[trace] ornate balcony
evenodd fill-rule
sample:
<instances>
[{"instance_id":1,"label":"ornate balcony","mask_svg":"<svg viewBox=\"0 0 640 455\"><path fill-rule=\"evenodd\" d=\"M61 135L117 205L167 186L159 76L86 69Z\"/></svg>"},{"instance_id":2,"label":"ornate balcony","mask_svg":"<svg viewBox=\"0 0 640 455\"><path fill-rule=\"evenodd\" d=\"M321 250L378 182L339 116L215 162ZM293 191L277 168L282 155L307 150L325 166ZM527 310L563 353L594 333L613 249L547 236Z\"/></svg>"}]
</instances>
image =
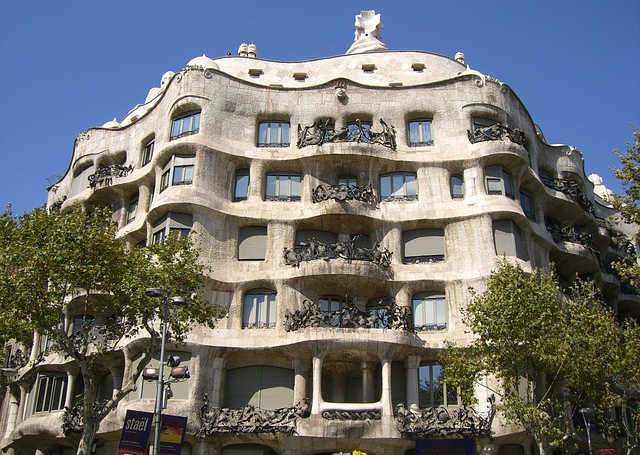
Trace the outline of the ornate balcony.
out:
<instances>
[{"instance_id":1,"label":"ornate balcony","mask_svg":"<svg viewBox=\"0 0 640 455\"><path fill-rule=\"evenodd\" d=\"M371 307L368 311L362 311L349 301L340 309L333 311L322 311L317 304L308 300L303 300L303 308L294 312L286 311L284 325L287 332L295 331L309 327L348 328L377 328L399 330L413 333L413 327L410 308L397 306L393 299L379 301L375 307Z\"/></svg>"},{"instance_id":2,"label":"ornate balcony","mask_svg":"<svg viewBox=\"0 0 640 455\"><path fill-rule=\"evenodd\" d=\"M349 260L367 261L375 263L387 268L390 266L392 253L385 248L381 251L379 241L372 248L368 248L356 246L356 241L359 236L354 236L347 242L338 242L334 244L326 244L313 237L309 239L305 242L301 242L292 249L284 248L283 255L285 264L298 267L302 261L321 260L329 260L337 258L341 258Z\"/></svg>"},{"instance_id":3,"label":"ornate balcony","mask_svg":"<svg viewBox=\"0 0 640 455\"><path fill-rule=\"evenodd\" d=\"M205 393L203 406L201 410L202 425L197 435L202 437L220 433L243 434L263 433L274 434L285 434L290 435L295 433L297 419L309 417L311 408L308 399L303 399L294 406L269 410L258 408L250 404L241 409L218 408L209 406L208 398Z\"/></svg>"},{"instance_id":4,"label":"ornate balcony","mask_svg":"<svg viewBox=\"0 0 640 455\"><path fill-rule=\"evenodd\" d=\"M356 200L371 204L374 200L374 196L371 183L370 185L363 187L343 184L341 185L320 185L313 190L312 197L312 202L315 203L331 199L341 202L349 200Z\"/></svg>"},{"instance_id":5,"label":"ornate balcony","mask_svg":"<svg viewBox=\"0 0 640 455\"><path fill-rule=\"evenodd\" d=\"M525 146L526 140L523 131L516 129L511 129L497 123L490 126L482 127L476 127L473 131L467 130L469 141L473 144L479 142L505 140L509 140L514 143Z\"/></svg>"},{"instance_id":6,"label":"ornate balcony","mask_svg":"<svg viewBox=\"0 0 640 455\"><path fill-rule=\"evenodd\" d=\"M112 165L99 167L95 173L88 176L89 185L93 190L98 186L109 186L112 184L113 178L125 177L134 170L132 165L127 166L116 164Z\"/></svg>"},{"instance_id":7,"label":"ornate balcony","mask_svg":"<svg viewBox=\"0 0 640 455\"><path fill-rule=\"evenodd\" d=\"M593 214L595 209L591 202L583 193L578 182L571 180L555 178L541 172L540 177L541 181L548 187L554 190L559 191L574 198L587 213Z\"/></svg>"},{"instance_id":8,"label":"ornate balcony","mask_svg":"<svg viewBox=\"0 0 640 455\"><path fill-rule=\"evenodd\" d=\"M365 128L360 120L356 120L356 122L348 127L337 130L332 126L329 119L322 121L316 121L313 125L302 127L299 123L298 128L298 136L297 147L302 148L308 146L315 145L320 146L326 143L350 142L378 144L396 151L396 132L393 126L389 126L381 118L382 131L378 132L371 131L369 128Z\"/></svg>"}]
</instances>

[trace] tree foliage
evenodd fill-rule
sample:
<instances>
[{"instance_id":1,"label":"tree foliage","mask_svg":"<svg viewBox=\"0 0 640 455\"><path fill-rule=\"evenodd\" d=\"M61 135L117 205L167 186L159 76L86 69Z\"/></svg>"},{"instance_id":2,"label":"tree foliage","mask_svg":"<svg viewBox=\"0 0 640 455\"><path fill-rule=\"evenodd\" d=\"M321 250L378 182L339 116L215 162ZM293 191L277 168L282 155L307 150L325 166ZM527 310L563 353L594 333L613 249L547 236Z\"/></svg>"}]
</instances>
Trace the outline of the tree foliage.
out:
<instances>
[{"instance_id":1,"label":"tree foliage","mask_svg":"<svg viewBox=\"0 0 640 455\"><path fill-rule=\"evenodd\" d=\"M627 223L636 225L640 225L640 129L633 127L635 142L627 145L627 149L625 153L616 152L622 167L614 169L615 176L621 181L623 189L623 194L616 196L613 201L614 208L619 212L622 219ZM623 279L627 281L636 288L640 288L640 267L636 253L625 261L621 261L614 264ZM635 238L633 239L636 244L640 243L640 231L636 231Z\"/></svg>"},{"instance_id":2,"label":"tree foliage","mask_svg":"<svg viewBox=\"0 0 640 455\"><path fill-rule=\"evenodd\" d=\"M18 218L13 217L10 208L0 217L0 269L4 272L0 281L0 336L4 342L11 338L29 345L34 330L51 341L53 350L77 361L85 388L82 392L82 416L83 432L77 453L84 454L91 447L100 422L133 389L143 369L159 348L159 334L156 329L164 308L164 299L145 296L146 288L160 287L167 296L179 295L187 298L186 303L173 309L167 325L173 340L182 340L194 324L214 325L218 310L201 299L201 285L205 269L198 261L198 252L189 237L170 236L165 242L142 248L129 248L117 238L110 208L98 208L89 213L78 209L63 215L58 211L39 208ZM108 402L96 406L99 376L119 349L121 340L133 336L142 336L149 339L141 353L141 360Z\"/></svg>"},{"instance_id":3,"label":"tree foliage","mask_svg":"<svg viewBox=\"0 0 640 455\"><path fill-rule=\"evenodd\" d=\"M613 407L621 405L631 398L636 398L640 382L640 368L637 360L640 347L640 331L637 325L629 322L620 328L613 314L602 305L592 283L577 281L567 296L560 287L554 273L536 269L530 274L504 259L492 274L483 293L472 291L472 299L463 315L463 320L475 336L471 345L465 347L450 345L445 357L446 382L462 388L463 398L468 402L473 400L472 388L484 378L495 378L498 408L507 420L521 425L537 442L543 453L571 435L573 418L579 408L593 407L601 418Z\"/></svg>"}]
</instances>

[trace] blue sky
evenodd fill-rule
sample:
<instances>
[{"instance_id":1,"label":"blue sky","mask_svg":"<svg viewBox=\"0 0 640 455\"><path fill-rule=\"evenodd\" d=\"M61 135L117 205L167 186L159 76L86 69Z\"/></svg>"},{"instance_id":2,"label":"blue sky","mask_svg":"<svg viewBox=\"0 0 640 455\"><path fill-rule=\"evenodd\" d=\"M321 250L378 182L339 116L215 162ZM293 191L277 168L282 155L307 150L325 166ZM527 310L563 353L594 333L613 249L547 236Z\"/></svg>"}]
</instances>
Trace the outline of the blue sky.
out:
<instances>
[{"instance_id":1,"label":"blue sky","mask_svg":"<svg viewBox=\"0 0 640 455\"><path fill-rule=\"evenodd\" d=\"M620 191L610 169L618 162L611 150L624 148L633 138L631 124L640 125L640 0L537 0L448 1L444 0L376 1L246 1L241 2L90 0L45 1L0 1L0 153L4 164L0 169L0 209L11 203L17 215L45 203L48 184L67 171L74 140L80 132L116 117L120 121L135 104L143 102L150 87L157 86L164 71L179 71L193 57L204 54L213 58L236 52L240 42L256 43L259 58L278 60L301 60L343 54L353 41L354 15L371 8L382 15L382 39L390 50L422 50L450 56L462 50L470 67L507 83L521 99L549 142L574 145L584 152L587 173L602 174L608 187Z\"/></svg>"}]
</instances>

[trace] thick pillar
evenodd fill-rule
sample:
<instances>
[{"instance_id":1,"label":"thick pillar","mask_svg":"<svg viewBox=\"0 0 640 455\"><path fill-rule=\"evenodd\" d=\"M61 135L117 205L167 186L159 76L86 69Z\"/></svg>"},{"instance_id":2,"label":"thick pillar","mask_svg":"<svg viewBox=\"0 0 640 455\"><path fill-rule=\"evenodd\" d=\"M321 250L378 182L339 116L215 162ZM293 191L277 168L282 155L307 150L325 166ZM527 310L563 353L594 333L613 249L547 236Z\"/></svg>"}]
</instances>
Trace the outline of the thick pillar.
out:
<instances>
[{"instance_id":1,"label":"thick pillar","mask_svg":"<svg viewBox=\"0 0 640 455\"><path fill-rule=\"evenodd\" d=\"M374 363L370 361L363 360L361 365L362 373L362 394L363 402L368 403L375 401L374 392L375 387L374 384Z\"/></svg>"},{"instance_id":2,"label":"thick pillar","mask_svg":"<svg viewBox=\"0 0 640 455\"><path fill-rule=\"evenodd\" d=\"M307 386L309 370L307 364L300 359L293 359L293 366L295 374L294 385L294 395L293 404L296 404L307 397Z\"/></svg>"},{"instance_id":3,"label":"thick pillar","mask_svg":"<svg viewBox=\"0 0 640 455\"><path fill-rule=\"evenodd\" d=\"M14 395L14 390L7 390L9 401L9 409L4 437L7 438L14 429L16 425L20 401L19 398Z\"/></svg>"},{"instance_id":4,"label":"thick pillar","mask_svg":"<svg viewBox=\"0 0 640 455\"><path fill-rule=\"evenodd\" d=\"M411 355L407 357L405 364L406 370L406 394L407 406L408 408L412 406L419 407L419 378L418 371L421 359L419 356Z\"/></svg>"},{"instance_id":5,"label":"thick pillar","mask_svg":"<svg viewBox=\"0 0 640 455\"><path fill-rule=\"evenodd\" d=\"M26 385L20 383L19 387L20 391L20 398L18 408L16 421L16 425L22 422L24 418L24 411L27 400L27 396L28 394Z\"/></svg>"},{"instance_id":6,"label":"thick pillar","mask_svg":"<svg viewBox=\"0 0 640 455\"><path fill-rule=\"evenodd\" d=\"M322 402L322 392L321 388L322 380L322 370L323 358L317 354L313 358L313 382L312 405L311 414L320 414L320 406Z\"/></svg>"},{"instance_id":7,"label":"thick pillar","mask_svg":"<svg viewBox=\"0 0 640 455\"><path fill-rule=\"evenodd\" d=\"M209 406L220 408L223 401L223 392L222 388L223 382L223 371L225 360L221 357L216 357L213 361L212 365L213 381L213 385L209 399Z\"/></svg>"},{"instance_id":8,"label":"thick pillar","mask_svg":"<svg viewBox=\"0 0 640 455\"><path fill-rule=\"evenodd\" d=\"M73 404L74 392L74 386L76 374L69 371L67 373L67 387L65 399L65 407L71 408Z\"/></svg>"},{"instance_id":9,"label":"thick pillar","mask_svg":"<svg viewBox=\"0 0 640 455\"><path fill-rule=\"evenodd\" d=\"M381 396L382 414L384 416L393 416L393 410L391 388L391 370L392 362L386 358L381 361L382 367L382 398Z\"/></svg>"}]
</instances>

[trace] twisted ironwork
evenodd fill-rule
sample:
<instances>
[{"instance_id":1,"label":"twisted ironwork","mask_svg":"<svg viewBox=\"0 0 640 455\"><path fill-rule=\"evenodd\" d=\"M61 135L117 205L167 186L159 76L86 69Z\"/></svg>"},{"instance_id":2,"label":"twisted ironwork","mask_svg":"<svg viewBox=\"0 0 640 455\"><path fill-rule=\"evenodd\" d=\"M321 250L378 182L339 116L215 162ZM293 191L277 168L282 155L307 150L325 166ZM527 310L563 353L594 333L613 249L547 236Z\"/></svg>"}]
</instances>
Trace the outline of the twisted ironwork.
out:
<instances>
[{"instance_id":1,"label":"twisted ironwork","mask_svg":"<svg viewBox=\"0 0 640 455\"><path fill-rule=\"evenodd\" d=\"M372 307L365 311L359 309L349 300L342 308L332 311L322 311L317 303L307 300L303 301L302 308L293 312L286 310L285 315L284 328L288 332L310 327L355 328L378 328L398 330L409 332L413 332L411 308L397 306L394 299L381 299L376 306Z\"/></svg>"},{"instance_id":2,"label":"twisted ironwork","mask_svg":"<svg viewBox=\"0 0 640 455\"><path fill-rule=\"evenodd\" d=\"M503 125L497 123L490 126L475 128L473 131L467 130L469 142L474 143L488 141L509 140L514 143L524 146L526 141L523 131L516 129L511 129Z\"/></svg>"},{"instance_id":3,"label":"twisted ironwork","mask_svg":"<svg viewBox=\"0 0 640 455\"><path fill-rule=\"evenodd\" d=\"M371 248L361 247L356 245L356 240L360 236L356 235L347 242L338 242L334 244L326 244L314 237L295 245L293 249L284 248L283 252L283 256L285 264L297 267L303 261L320 260L329 260L339 258L350 260L369 261L380 265L386 268L390 267L392 254L386 247L381 251L379 241Z\"/></svg>"},{"instance_id":4,"label":"twisted ironwork","mask_svg":"<svg viewBox=\"0 0 640 455\"><path fill-rule=\"evenodd\" d=\"M595 210L593 203L584 195L580 187L579 183L573 180L555 178L541 172L540 177L541 181L548 187L557 191L559 191L574 198L583 209L587 212L593 214Z\"/></svg>"},{"instance_id":5,"label":"twisted ironwork","mask_svg":"<svg viewBox=\"0 0 640 455\"><path fill-rule=\"evenodd\" d=\"M374 196L371 183L370 185L362 187L351 185L342 184L340 185L320 185L313 190L312 195L312 202L316 203L330 199L333 199L337 201L355 200L368 203L372 203L374 199Z\"/></svg>"},{"instance_id":6,"label":"twisted ironwork","mask_svg":"<svg viewBox=\"0 0 640 455\"><path fill-rule=\"evenodd\" d=\"M452 410L445 407L432 407L424 409L411 409L402 404L396 406L394 414L398 430L404 435L411 435L415 437L440 436L462 436L467 437L491 435L491 427L494 415L493 400L490 400L490 412L484 417L474 410L463 406Z\"/></svg>"},{"instance_id":7,"label":"twisted ironwork","mask_svg":"<svg viewBox=\"0 0 640 455\"><path fill-rule=\"evenodd\" d=\"M341 420L345 421L350 420L381 420L381 411L377 410L369 411L347 411L333 410L323 411L322 416L323 418L329 420Z\"/></svg>"},{"instance_id":8,"label":"twisted ironwork","mask_svg":"<svg viewBox=\"0 0 640 455\"><path fill-rule=\"evenodd\" d=\"M95 173L88 176L89 185L92 189L99 185L110 186L112 183L113 178L118 178L126 176L133 171L133 165L126 166L117 164L106 166L102 166L97 169Z\"/></svg>"},{"instance_id":9,"label":"twisted ironwork","mask_svg":"<svg viewBox=\"0 0 640 455\"><path fill-rule=\"evenodd\" d=\"M319 120L310 125L303 127L298 123L298 136L297 147L302 148L307 146L316 145L320 146L326 143L349 142L378 144L396 151L396 132L394 127L388 125L381 119L382 130L378 132L373 131L363 125L359 119L354 123L345 128L335 130L329 118L323 121Z\"/></svg>"},{"instance_id":10,"label":"twisted ironwork","mask_svg":"<svg viewBox=\"0 0 640 455\"><path fill-rule=\"evenodd\" d=\"M295 433L297 419L309 417L311 408L309 400L305 398L293 406L271 410L263 409L250 405L237 409L211 407L207 396L205 393L204 404L201 409L201 427L198 432L198 436L206 436L218 433L233 434L247 434L258 433L285 434L290 435Z\"/></svg>"}]
</instances>

